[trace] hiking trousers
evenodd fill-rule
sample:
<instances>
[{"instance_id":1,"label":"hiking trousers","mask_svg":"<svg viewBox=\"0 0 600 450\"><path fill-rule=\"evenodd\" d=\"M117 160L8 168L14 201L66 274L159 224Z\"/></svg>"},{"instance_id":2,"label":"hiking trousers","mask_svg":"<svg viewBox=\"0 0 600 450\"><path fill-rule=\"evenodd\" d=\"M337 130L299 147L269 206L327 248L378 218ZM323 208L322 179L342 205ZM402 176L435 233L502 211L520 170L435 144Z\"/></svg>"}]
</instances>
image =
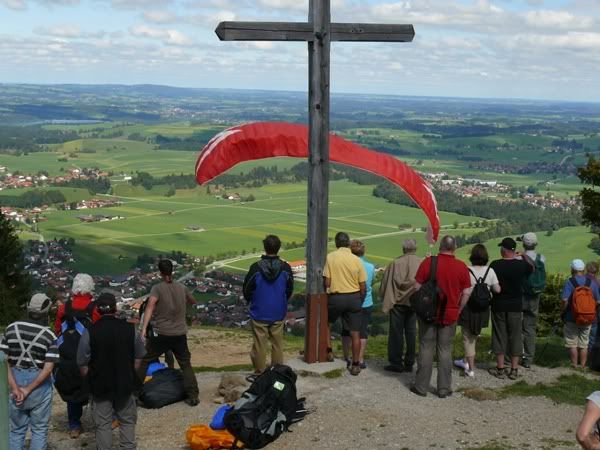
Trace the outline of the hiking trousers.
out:
<instances>
[{"instance_id":1,"label":"hiking trousers","mask_svg":"<svg viewBox=\"0 0 600 450\"><path fill-rule=\"evenodd\" d=\"M101 399L94 397L92 407L92 413L96 429L95 433L97 450L110 450L113 448L112 443L112 437L113 433L111 424L115 417L119 422L119 444L118 448L122 450L136 450L136 443L135 430L137 419L137 408L134 396L130 395L122 399L112 400Z\"/></svg>"},{"instance_id":2,"label":"hiking trousers","mask_svg":"<svg viewBox=\"0 0 600 450\"><path fill-rule=\"evenodd\" d=\"M146 376L147 370L150 363L168 351L172 352L182 372L184 388L188 398L195 399L199 394L199 390L197 381L191 365L191 355L188 347L186 335L172 336L159 335L155 336L150 336L146 341L146 353L137 372L140 379L143 382Z\"/></svg>"},{"instance_id":3,"label":"hiking trousers","mask_svg":"<svg viewBox=\"0 0 600 450\"><path fill-rule=\"evenodd\" d=\"M427 323L419 318L419 345L418 366L416 374L414 387L420 393L425 394L429 391L429 387L433 368L433 363L435 355L437 354L437 395L448 394L452 393L452 352L453 344L456 328L455 324L447 326Z\"/></svg>"},{"instance_id":4,"label":"hiking trousers","mask_svg":"<svg viewBox=\"0 0 600 450\"><path fill-rule=\"evenodd\" d=\"M283 333L284 321L267 322L263 322L252 319L251 326L253 337L253 344L250 355L254 368L256 372L262 372L266 367L266 358L269 351L269 345L271 352L271 365L279 364L283 364L284 360L283 349Z\"/></svg>"},{"instance_id":5,"label":"hiking trousers","mask_svg":"<svg viewBox=\"0 0 600 450\"><path fill-rule=\"evenodd\" d=\"M535 294L533 295L525 295L523 299L523 314L522 323L523 345L523 357L533 362L535 354L536 332L537 320L539 313L540 294Z\"/></svg>"},{"instance_id":6,"label":"hiking trousers","mask_svg":"<svg viewBox=\"0 0 600 450\"><path fill-rule=\"evenodd\" d=\"M417 323L416 314L410 306L404 305L395 305L390 311L390 320L388 346L388 358L390 365L412 371L412 368L415 362L416 346Z\"/></svg>"}]
</instances>

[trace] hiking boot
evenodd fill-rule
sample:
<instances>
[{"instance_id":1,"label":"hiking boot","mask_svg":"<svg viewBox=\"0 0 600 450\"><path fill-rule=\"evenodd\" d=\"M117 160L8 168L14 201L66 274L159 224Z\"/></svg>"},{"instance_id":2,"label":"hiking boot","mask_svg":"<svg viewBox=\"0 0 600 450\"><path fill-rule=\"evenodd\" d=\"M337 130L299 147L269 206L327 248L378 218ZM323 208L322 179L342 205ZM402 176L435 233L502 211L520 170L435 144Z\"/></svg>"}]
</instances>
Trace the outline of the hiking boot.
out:
<instances>
[{"instance_id":1,"label":"hiking boot","mask_svg":"<svg viewBox=\"0 0 600 450\"><path fill-rule=\"evenodd\" d=\"M415 386L411 386L409 391L417 395L422 397L426 397L428 395L425 393L423 393L419 391L418 390Z\"/></svg>"},{"instance_id":2,"label":"hiking boot","mask_svg":"<svg viewBox=\"0 0 600 450\"><path fill-rule=\"evenodd\" d=\"M359 365L361 370L366 369L367 369L367 365L366 362L362 361L364 362L359 363L361 364Z\"/></svg>"},{"instance_id":3,"label":"hiking boot","mask_svg":"<svg viewBox=\"0 0 600 450\"><path fill-rule=\"evenodd\" d=\"M441 399L443 399L451 396L452 395L452 391L442 391L438 393L438 397Z\"/></svg>"},{"instance_id":4,"label":"hiking boot","mask_svg":"<svg viewBox=\"0 0 600 450\"><path fill-rule=\"evenodd\" d=\"M399 366L393 365L388 365L384 366L384 368L385 372L386 371L398 373L401 373L405 371L405 369Z\"/></svg>"},{"instance_id":5,"label":"hiking boot","mask_svg":"<svg viewBox=\"0 0 600 450\"><path fill-rule=\"evenodd\" d=\"M346 367L348 369L350 369L352 363L350 359L346 358L345 357Z\"/></svg>"},{"instance_id":6,"label":"hiking boot","mask_svg":"<svg viewBox=\"0 0 600 450\"><path fill-rule=\"evenodd\" d=\"M357 362L353 362L349 370L350 374L354 376L355 376L359 375L361 371L360 364Z\"/></svg>"},{"instance_id":7,"label":"hiking boot","mask_svg":"<svg viewBox=\"0 0 600 450\"><path fill-rule=\"evenodd\" d=\"M528 369L532 367L531 366L529 359L525 358L523 358L521 362L521 366L524 368Z\"/></svg>"},{"instance_id":8,"label":"hiking boot","mask_svg":"<svg viewBox=\"0 0 600 450\"><path fill-rule=\"evenodd\" d=\"M508 375L508 378L512 380L516 380L518 377L518 369L512 367Z\"/></svg>"},{"instance_id":9,"label":"hiking boot","mask_svg":"<svg viewBox=\"0 0 600 450\"><path fill-rule=\"evenodd\" d=\"M193 407L193 406L197 406L199 403L199 399L196 395L195 397L189 397L184 400L186 404Z\"/></svg>"},{"instance_id":10,"label":"hiking boot","mask_svg":"<svg viewBox=\"0 0 600 450\"><path fill-rule=\"evenodd\" d=\"M496 367L494 368L490 368L488 369L488 373L493 376L500 379L504 379L505 377L505 369L503 368Z\"/></svg>"},{"instance_id":11,"label":"hiking boot","mask_svg":"<svg viewBox=\"0 0 600 450\"><path fill-rule=\"evenodd\" d=\"M82 429L80 428L74 428L76 429L72 429L69 431L69 435L71 439L75 439L79 438L82 432Z\"/></svg>"},{"instance_id":12,"label":"hiking boot","mask_svg":"<svg viewBox=\"0 0 600 450\"><path fill-rule=\"evenodd\" d=\"M335 359L332 348L327 348L327 362L334 362Z\"/></svg>"}]
</instances>

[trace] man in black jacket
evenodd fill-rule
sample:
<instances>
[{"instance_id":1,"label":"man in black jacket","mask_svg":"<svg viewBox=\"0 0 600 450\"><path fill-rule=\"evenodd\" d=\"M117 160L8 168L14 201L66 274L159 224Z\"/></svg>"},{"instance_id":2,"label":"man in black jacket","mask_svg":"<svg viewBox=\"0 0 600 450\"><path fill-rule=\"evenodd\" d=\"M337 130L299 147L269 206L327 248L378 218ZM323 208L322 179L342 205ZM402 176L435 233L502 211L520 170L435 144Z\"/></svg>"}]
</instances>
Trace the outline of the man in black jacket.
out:
<instances>
[{"instance_id":1,"label":"man in black jacket","mask_svg":"<svg viewBox=\"0 0 600 450\"><path fill-rule=\"evenodd\" d=\"M101 315L101 319L82 335L78 348L77 361L83 376L88 376L93 400L93 416L96 427L96 448L100 450L112 450L112 432L111 425L114 413L120 424L120 449L136 449L135 428L137 417L136 403L132 394L136 389L138 381L136 371L145 353L144 343L132 324L116 318L116 299L112 294L104 293L96 301L96 307Z\"/></svg>"},{"instance_id":2,"label":"man in black jacket","mask_svg":"<svg viewBox=\"0 0 600 450\"><path fill-rule=\"evenodd\" d=\"M288 263L280 259L278 255L281 243L278 237L274 235L268 235L263 241L264 250L266 254L262 256L260 261L254 263L245 278L243 286L243 293L246 301L250 303L250 309L251 325L254 341L250 356L256 373L261 373L265 368L269 341L271 345L271 364L283 364L283 330L284 320L287 313L287 302L293 291L294 284L292 271Z\"/></svg>"}]
</instances>

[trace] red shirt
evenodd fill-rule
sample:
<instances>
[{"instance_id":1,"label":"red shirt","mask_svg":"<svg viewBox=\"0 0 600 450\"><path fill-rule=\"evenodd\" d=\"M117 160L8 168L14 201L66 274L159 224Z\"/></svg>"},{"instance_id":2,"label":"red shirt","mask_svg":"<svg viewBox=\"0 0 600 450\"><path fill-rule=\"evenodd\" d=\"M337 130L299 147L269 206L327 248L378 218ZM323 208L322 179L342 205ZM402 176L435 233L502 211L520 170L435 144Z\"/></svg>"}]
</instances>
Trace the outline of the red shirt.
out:
<instances>
[{"instance_id":1,"label":"red shirt","mask_svg":"<svg viewBox=\"0 0 600 450\"><path fill-rule=\"evenodd\" d=\"M461 295L464 290L471 287L471 282L467 266L461 261L456 259L453 255L443 254L439 254L436 273L436 281L446 300L444 315L440 319L441 309L444 302L440 302L436 323L443 325L450 325L454 323L458 320ZM431 257L427 257L419 266L415 279L421 285L426 283L429 279L431 262Z\"/></svg>"},{"instance_id":2,"label":"red shirt","mask_svg":"<svg viewBox=\"0 0 600 450\"><path fill-rule=\"evenodd\" d=\"M88 306L93 300L92 294L74 294L72 300L72 305L73 309L78 310L85 310ZM57 337L61 334L61 327L65 312L65 304L63 303L58 307L55 323L55 331ZM99 313L96 308L93 308L92 313L92 323L94 323L101 318Z\"/></svg>"}]
</instances>

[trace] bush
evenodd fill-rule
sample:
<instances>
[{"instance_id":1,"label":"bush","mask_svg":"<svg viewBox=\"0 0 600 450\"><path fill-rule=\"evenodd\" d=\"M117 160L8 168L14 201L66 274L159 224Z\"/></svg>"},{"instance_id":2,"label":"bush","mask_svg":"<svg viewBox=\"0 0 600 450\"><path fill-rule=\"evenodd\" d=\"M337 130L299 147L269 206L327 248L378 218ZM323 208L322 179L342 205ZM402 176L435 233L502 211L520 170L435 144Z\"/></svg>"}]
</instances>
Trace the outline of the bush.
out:
<instances>
[{"instance_id":1,"label":"bush","mask_svg":"<svg viewBox=\"0 0 600 450\"><path fill-rule=\"evenodd\" d=\"M540 299L539 314L537 326L537 336L547 336L553 329L562 331L562 321L561 317L562 307L562 302L561 295L564 284L567 278L562 274L548 274L547 278L546 289L542 294Z\"/></svg>"}]
</instances>

